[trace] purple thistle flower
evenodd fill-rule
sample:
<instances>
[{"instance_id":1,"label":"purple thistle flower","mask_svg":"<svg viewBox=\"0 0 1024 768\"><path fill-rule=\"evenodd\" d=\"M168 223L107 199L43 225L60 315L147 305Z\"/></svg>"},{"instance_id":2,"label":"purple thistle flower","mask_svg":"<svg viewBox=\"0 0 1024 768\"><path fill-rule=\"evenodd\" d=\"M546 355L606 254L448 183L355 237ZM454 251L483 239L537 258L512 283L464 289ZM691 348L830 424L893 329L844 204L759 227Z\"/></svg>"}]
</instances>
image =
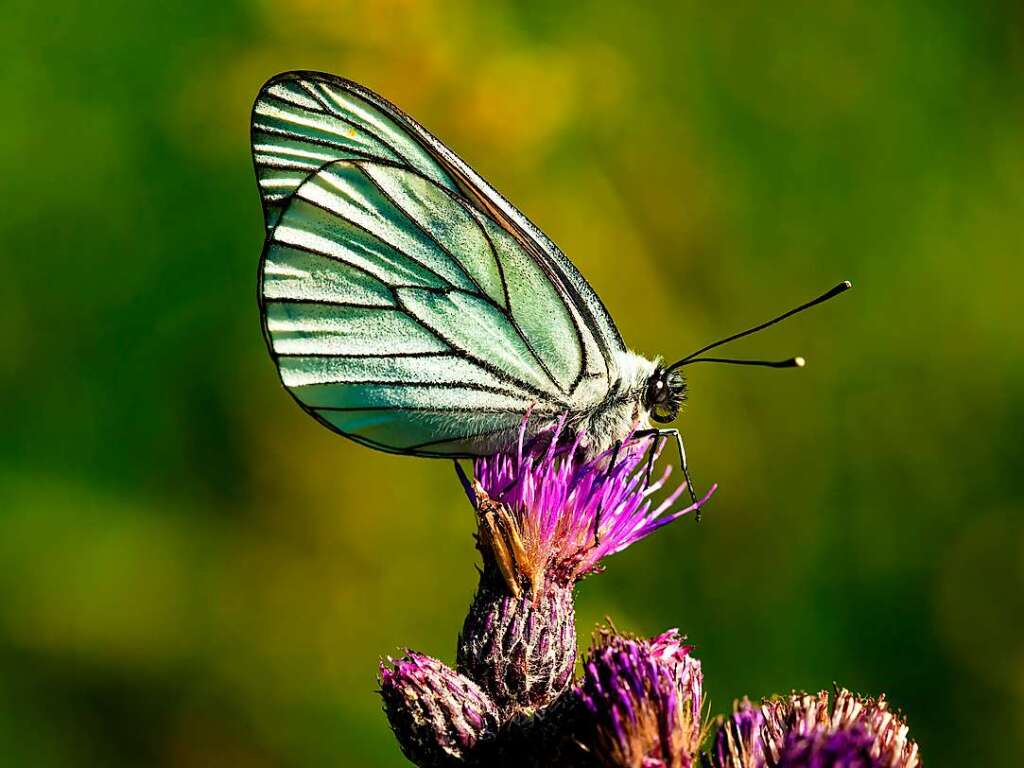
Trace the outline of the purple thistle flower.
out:
<instances>
[{"instance_id":1,"label":"purple thistle flower","mask_svg":"<svg viewBox=\"0 0 1024 768\"><path fill-rule=\"evenodd\" d=\"M821 691L815 696L798 693L765 701L761 707L765 719L764 736L770 765L782 768L828 767L845 768L918 768L920 761L917 744L909 738L909 728L901 715L890 710L884 695L876 699L859 696L836 686L834 703L830 711L828 691Z\"/></svg>"},{"instance_id":2,"label":"purple thistle flower","mask_svg":"<svg viewBox=\"0 0 1024 768\"><path fill-rule=\"evenodd\" d=\"M733 715L721 723L710 755L705 757L705 765L711 768L920 768L917 744L909 739L907 725L903 718L890 710L884 696L877 699L861 697L837 686L834 703L831 707L829 693L823 690L816 695L796 693L763 701L759 712L746 701L736 707Z\"/></svg>"},{"instance_id":3,"label":"purple thistle flower","mask_svg":"<svg viewBox=\"0 0 1024 768\"><path fill-rule=\"evenodd\" d=\"M585 659L583 680L574 690L586 716L577 741L600 763L611 768L688 768L693 765L702 734L701 717L703 679L699 662L689 654L690 648L684 644L675 629L650 640L626 638L606 631Z\"/></svg>"},{"instance_id":4,"label":"purple thistle flower","mask_svg":"<svg viewBox=\"0 0 1024 768\"><path fill-rule=\"evenodd\" d=\"M566 586L599 569L602 558L623 550L663 526L704 505L717 486L695 505L675 507L687 484L682 483L657 506L650 497L664 487L673 469L669 465L655 482L647 484L648 440L628 438L622 446L587 460L582 449L584 436L581 432L571 440L564 437L565 417L555 425L527 442L525 418L516 448L474 461L474 482L467 491L479 514L480 546L486 558L492 558L514 596L527 589L535 595L544 589L546 580Z\"/></svg>"},{"instance_id":5,"label":"purple thistle flower","mask_svg":"<svg viewBox=\"0 0 1024 768\"><path fill-rule=\"evenodd\" d=\"M565 418L527 441L525 418L516 448L474 461L474 482L459 474L478 515L477 545L484 563L481 581L458 642L458 669L482 686L505 714L532 712L556 699L571 683L577 654L572 591L577 580L600 569L601 558L625 548L704 503L676 509L674 504L686 488L683 483L659 506L650 499L667 481L671 467L654 483L647 484L649 442L629 439L621 448L588 459L583 448L583 434L565 437Z\"/></svg>"},{"instance_id":6,"label":"purple thistle flower","mask_svg":"<svg viewBox=\"0 0 1024 768\"><path fill-rule=\"evenodd\" d=\"M381 663L379 670L380 691L388 720L405 756L421 768L462 765L480 744L494 737L498 727L497 710L490 698L473 682L441 662L428 656L410 651L400 659Z\"/></svg>"}]
</instances>

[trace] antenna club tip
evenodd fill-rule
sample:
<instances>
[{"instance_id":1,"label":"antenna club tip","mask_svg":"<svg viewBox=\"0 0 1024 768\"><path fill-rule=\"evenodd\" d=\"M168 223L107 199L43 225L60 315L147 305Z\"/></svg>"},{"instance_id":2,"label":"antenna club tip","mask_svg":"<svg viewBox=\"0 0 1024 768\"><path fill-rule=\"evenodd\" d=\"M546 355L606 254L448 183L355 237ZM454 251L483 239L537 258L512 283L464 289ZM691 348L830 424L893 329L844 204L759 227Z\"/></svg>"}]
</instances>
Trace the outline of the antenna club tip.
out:
<instances>
[{"instance_id":1,"label":"antenna club tip","mask_svg":"<svg viewBox=\"0 0 1024 768\"><path fill-rule=\"evenodd\" d=\"M843 290L847 290L853 287L852 281L845 280L840 283L839 287Z\"/></svg>"},{"instance_id":2,"label":"antenna club tip","mask_svg":"<svg viewBox=\"0 0 1024 768\"><path fill-rule=\"evenodd\" d=\"M804 357L800 356L796 356L793 360L795 367L802 368L806 365L806 361Z\"/></svg>"}]
</instances>

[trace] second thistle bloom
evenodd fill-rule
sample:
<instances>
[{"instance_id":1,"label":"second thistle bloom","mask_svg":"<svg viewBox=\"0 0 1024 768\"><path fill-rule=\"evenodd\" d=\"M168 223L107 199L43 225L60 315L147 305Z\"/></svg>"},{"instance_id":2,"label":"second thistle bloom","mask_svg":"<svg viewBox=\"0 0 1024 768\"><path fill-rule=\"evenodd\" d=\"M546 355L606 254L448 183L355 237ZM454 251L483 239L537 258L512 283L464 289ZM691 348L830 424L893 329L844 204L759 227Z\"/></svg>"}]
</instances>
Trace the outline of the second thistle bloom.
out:
<instances>
[{"instance_id":1,"label":"second thistle bloom","mask_svg":"<svg viewBox=\"0 0 1024 768\"><path fill-rule=\"evenodd\" d=\"M702 736L701 711L703 700L703 678L699 662L689 654L690 648L683 643L676 630L671 630L651 640L633 639L606 632L585 659L583 680L575 691L583 710L579 742L600 764L613 768L688 768L693 765Z\"/></svg>"}]
</instances>

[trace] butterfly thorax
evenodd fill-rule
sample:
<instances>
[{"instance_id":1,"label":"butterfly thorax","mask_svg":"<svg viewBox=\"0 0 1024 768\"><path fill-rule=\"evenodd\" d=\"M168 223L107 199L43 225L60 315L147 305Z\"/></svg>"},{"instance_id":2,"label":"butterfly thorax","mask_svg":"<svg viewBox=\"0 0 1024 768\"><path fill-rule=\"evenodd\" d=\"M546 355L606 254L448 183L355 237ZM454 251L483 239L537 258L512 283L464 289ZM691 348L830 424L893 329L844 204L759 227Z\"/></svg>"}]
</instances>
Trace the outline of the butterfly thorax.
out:
<instances>
[{"instance_id":1,"label":"butterfly thorax","mask_svg":"<svg viewBox=\"0 0 1024 768\"><path fill-rule=\"evenodd\" d=\"M665 373L658 360L651 360L631 351L616 354L618 375L609 388L605 397L593 407L579 414L578 429L582 429L587 436L588 453L596 454L623 440L634 430L645 430L651 428L651 420L664 421L667 415L676 416L685 393L685 384L676 371Z\"/></svg>"}]
</instances>

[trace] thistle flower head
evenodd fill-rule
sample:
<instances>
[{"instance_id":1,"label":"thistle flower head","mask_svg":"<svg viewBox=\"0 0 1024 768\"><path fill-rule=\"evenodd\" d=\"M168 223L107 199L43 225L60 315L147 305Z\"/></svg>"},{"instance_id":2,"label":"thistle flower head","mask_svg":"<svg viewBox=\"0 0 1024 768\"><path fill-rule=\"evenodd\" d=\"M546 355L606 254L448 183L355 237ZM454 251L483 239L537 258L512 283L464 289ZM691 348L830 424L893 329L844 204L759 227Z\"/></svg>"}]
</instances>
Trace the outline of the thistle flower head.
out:
<instances>
[{"instance_id":1,"label":"thistle flower head","mask_svg":"<svg viewBox=\"0 0 1024 768\"><path fill-rule=\"evenodd\" d=\"M425 655L410 651L399 660L388 659L389 664L382 662L379 669L380 690L386 714L404 754L418 766L460 766L481 742L493 736L498 727L498 713L492 701L474 682L437 660Z\"/></svg>"},{"instance_id":2,"label":"thistle flower head","mask_svg":"<svg viewBox=\"0 0 1024 768\"><path fill-rule=\"evenodd\" d=\"M690 647L683 644L677 630L671 630L651 640L632 639L605 632L585 660L583 679L575 692L586 713L584 730L579 737L580 743L604 765L617 768L688 768L694 764L694 757L702 737L701 716L703 679L699 662L689 654Z\"/></svg>"},{"instance_id":3,"label":"thistle flower head","mask_svg":"<svg viewBox=\"0 0 1024 768\"><path fill-rule=\"evenodd\" d=\"M830 709L828 691L822 691L815 695L796 693L764 702L761 709L765 719L764 734L771 765L793 768L915 768L920 764L917 744L908 737L909 728L900 714L891 711L884 695L876 699L858 696L837 686L834 701Z\"/></svg>"},{"instance_id":4,"label":"thistle flower head","mask_svg":"<svg viewBox=\"0 0 1024 768\"><path fill-rule=\"evenodd\" d=\"M491 557L514 596L526 589L537 595L548 580L566 586L599 569L602 558L621 551L659 528L700 507L715 489L694 505L681 506L676 503L687 487L682 482L657 506L651 497L666 485L672 470L670 465L651 483L648 471L651 458L648 449L661 452L646 439L627 438L621 445L588 459L582 449L584 434L566 437L564 419L527 442L525 419L515 448L474 461L474 482L466 489L478 511L480 546L486 560Z\"/></svg>"},{"instance_id":5,"label":"thistle flower head","mask_svg":"<svg viewBox=\"0 0 1024 768\"><path fill-rule=\"evenodd\" d=\"M754 709L746 700L735 708L733 715L721 723L710 755L705 757L705 764L711 768L916 768L920 765L917 744L908 738L908 727L900 715L891 711L884 696L877 699L860 697L845 689L837 688L831 708L828 692L822 691L815 695L796 693L763 701L760 710Z\"/></svg>"}]
</instances>

